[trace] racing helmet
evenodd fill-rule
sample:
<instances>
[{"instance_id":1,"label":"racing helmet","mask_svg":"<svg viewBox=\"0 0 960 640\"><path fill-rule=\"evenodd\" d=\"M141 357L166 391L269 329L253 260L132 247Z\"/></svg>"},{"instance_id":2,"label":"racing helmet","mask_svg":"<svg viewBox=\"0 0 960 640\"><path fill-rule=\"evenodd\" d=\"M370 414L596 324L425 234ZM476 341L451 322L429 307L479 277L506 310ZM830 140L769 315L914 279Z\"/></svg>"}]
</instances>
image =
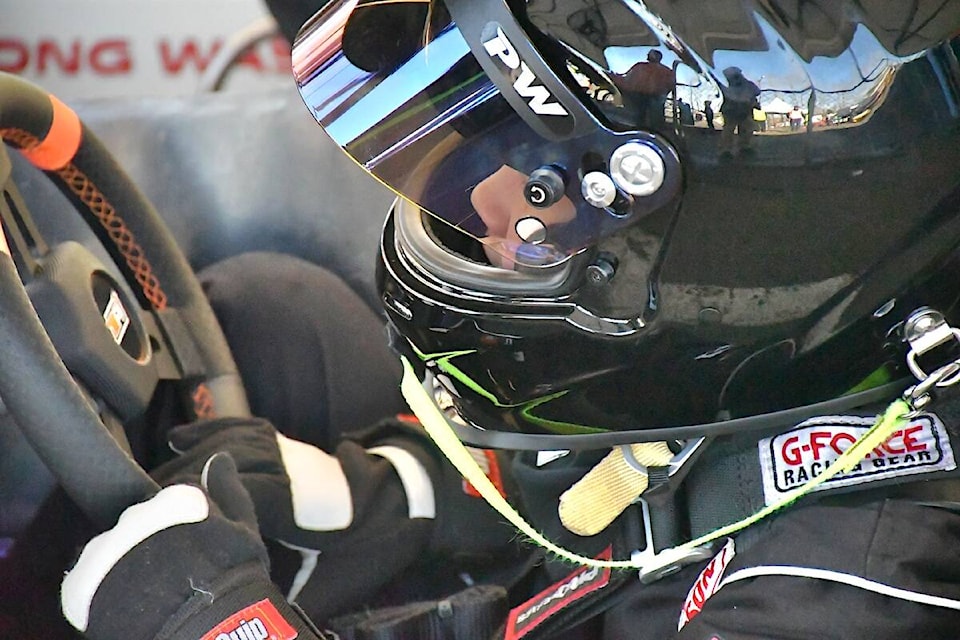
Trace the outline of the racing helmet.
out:
<instances>
[{"instance_id":1,"label":"racing helmet","mask_svg":"<svg viewBox=\"0 0 960 640\"><path fill-rule=\"evenodd\" d=\"M351 158L399 195L382 230L378 283L397 349L409 355L455 418L460 438L471 444L521 449L592 448L630 442L679 439L767 428L892 397L907 385L905 322L921 307L957 321L960 224L960 64L952 37L960 23L960 3L902 3L652 0L447 0L424 3L390 3L338 0L329 3L301 30L293 50L294 76L310 113ZM745 108L766 111L765 130L731 115L738 99L732 83L752 83ZM799 129L789 116L796 105L805 117ZM707 102L719 107L714 118L703 117Z\"/></svg>"}]
</instances>

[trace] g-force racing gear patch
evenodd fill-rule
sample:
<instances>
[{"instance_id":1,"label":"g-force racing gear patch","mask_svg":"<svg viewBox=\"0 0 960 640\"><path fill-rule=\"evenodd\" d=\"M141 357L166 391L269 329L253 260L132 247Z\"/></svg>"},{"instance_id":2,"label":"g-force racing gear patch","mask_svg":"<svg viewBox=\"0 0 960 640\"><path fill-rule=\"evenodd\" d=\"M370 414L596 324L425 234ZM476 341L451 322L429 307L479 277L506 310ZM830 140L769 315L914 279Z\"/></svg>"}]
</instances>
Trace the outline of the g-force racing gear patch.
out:
<instances>
[{"instance_id":1,"label":"g-force racing gear patch","mask_svg":"<svg viewBox=\"0 0 960 640\"><path fill-rule=\"evenodd\" d=\"M788 493L820 474L875 423L875 418L854 416L827 416L809 419L788 432L759 441L759 454L765 503L770 505L779 501ZM922 414L894 433L884 442L872 451L848 473L836 475L813 490L820 491L898 477L938 471L953 471L956 467L952 447L942 422L934 414Z\"/></svg>"}]
</instances>

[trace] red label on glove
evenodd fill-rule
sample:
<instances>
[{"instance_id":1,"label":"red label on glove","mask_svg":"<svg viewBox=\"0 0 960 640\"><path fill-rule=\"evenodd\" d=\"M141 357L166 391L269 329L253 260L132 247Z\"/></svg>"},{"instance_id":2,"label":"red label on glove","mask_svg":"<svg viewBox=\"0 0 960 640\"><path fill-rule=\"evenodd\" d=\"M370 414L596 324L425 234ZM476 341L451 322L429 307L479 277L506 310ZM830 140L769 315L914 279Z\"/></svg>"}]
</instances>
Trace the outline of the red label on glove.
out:
<instances>
[{"instance_id":1,"label":"red label on glove","mask_svg":"<svg viewBox=\"0 0 960 640\"><path fill-rule=\"evenodd\" d=\"M292 640L298 637L298 632L285 620L277 609L267 598L243 609L225 619L214 628L203 636L200 640Z\"/></svg>"}]
</instances>

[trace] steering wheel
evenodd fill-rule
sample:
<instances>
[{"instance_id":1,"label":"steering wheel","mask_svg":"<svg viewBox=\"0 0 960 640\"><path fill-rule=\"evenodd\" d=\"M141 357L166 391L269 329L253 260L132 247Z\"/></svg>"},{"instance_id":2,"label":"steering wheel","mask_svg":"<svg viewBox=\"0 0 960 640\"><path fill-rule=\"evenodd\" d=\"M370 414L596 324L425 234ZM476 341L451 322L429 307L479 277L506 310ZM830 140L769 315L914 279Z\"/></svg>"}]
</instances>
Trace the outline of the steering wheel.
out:
<instances>
[{"instance_id":1,"label":"steering wheel","mask_svg":"<svg viewBox=\"0 0 960 640\"><path fill-rule=\"evenodd\" d=\"M159 215L96 137L67 106L35 86L10 74L0 74L0 137L48 175L93 230L115 264L113 270L77 241L47 245L11 178L12 164L5 147L0 146L0 381L0 398L31 445L71 498L94 522L111 527L124 508L154 493L158 487L134 459L122 427L108 426L144 415L162 381L171 380L181 390L186 410L197 418L249 415L245 393L227 342L187 260ZM129 286L121 286L110 273L120 273Z\"/></svg>"}]
</instances>

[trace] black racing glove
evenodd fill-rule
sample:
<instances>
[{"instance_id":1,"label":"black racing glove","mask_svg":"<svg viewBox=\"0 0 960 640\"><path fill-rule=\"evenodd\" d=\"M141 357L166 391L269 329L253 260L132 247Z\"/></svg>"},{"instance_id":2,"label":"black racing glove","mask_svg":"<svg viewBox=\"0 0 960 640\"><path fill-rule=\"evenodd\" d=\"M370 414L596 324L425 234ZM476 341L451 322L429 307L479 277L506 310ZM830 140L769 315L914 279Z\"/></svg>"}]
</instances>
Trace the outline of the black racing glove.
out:
<instances>
[{"instance_id":1,"label":"black racing glove","mask_svg":"<svg viewBox=\"0 0 960 640\"><path fill-rule=\"evenodd\" d=\"M213 455L202 468L202 487L180 484L164 488L149 500L126 509L112 529L92 539L84 548L74 568L66 574L61 587L61 607L68 621L92 640L212 639L226 637L293 639L310 640L318 637L284 600L269 579L266 552L258 533L252 503L239 481L235 465L228 455Z\"/></svg>"},{"instance_id":2,"label":"black racing glove","mask_svg":"<svg viewBox=\"0 0 960 640\"><path fill-rule=\"evenodd\" d=\"M436 510L433 485L426 467L432 464L428 456L418 456L402 446L386 444L369 448L348 440L339 444L334 455L310 445L284 437L265 420L245 418L224 418L181 425L169 434L170 447L181 455L153 471L152 475L160 484L189 481L196 476L200 464L216 451L228 451L236 461L243 484L253 499L262 535L300 553L299 570L292 576L275 577L289 587L287 598L298 603L313 619L324 619L335 613L359 606L419 557L429 542Z\"/></svg>"}]
</instances>

